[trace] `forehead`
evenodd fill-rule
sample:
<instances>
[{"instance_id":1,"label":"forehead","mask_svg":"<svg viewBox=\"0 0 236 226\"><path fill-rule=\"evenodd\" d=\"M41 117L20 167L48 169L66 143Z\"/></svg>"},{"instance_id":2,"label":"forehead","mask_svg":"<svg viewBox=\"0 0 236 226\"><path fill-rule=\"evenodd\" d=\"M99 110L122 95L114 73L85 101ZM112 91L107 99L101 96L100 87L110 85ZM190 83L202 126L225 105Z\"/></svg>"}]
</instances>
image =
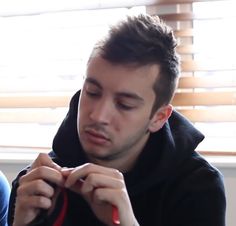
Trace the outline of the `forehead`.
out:
<instances>
[{"instance_id":1,"label":"forehead","mask_svg":"<svg viewBox=\"0 0 236 226\"><path fill-rule=\"evenodd\" d=\"M91 58L88 63L86 76L91 77L97 81L104 89L111 89L115 90L124 89L136 91L146 91L153 92L153 87L156 80L159 74L159 65L147 65L143 66L131 65L113 64L108 61L97 55Z\"/></svg>"}]
</instances>

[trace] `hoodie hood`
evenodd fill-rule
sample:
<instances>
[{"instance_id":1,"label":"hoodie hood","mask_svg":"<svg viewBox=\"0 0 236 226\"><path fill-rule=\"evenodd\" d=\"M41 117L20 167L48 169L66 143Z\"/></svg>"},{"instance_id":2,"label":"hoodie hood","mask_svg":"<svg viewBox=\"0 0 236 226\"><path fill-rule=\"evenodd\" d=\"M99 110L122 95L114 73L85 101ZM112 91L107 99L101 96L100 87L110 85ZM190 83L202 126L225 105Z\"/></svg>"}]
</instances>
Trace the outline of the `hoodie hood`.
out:
<instances>
[{"instance_id":1,"label":"hoodie hood","mask_svg":"<svg viewBox=\"0 0 236 226\"><path fill-rule=\"evenodd\" d=\"M191 122L186 119L186 118L176 111L173 111L172 115L164 125L161 130L155 133L152 133L143 151L140 155L138 160L132 171L127 173L125 177L128 185L131 194L135 194L142 190L146 190L158 184L163 183L171 178L175 174L180 171L180 169L193 155L198 155L195 150L199 143L204 139L204 135L193 126Z\"/></svg>"},{"instance_id":2,"label":"hoodie hood","mask_svg":"<svg viewBox=\"0 0 236 226\"><path fill-rule=\"evenodd\" d=\"M165 178L180 166L187 158L191 156L198 145L204 138L203 134L194 127L191 122L174 110L172 114L161 130L155 133L152 133L143 151L140 155L138 160L132 170L124 175L129 188L135 193L136 188L145 187L149 187L154 184L162 182ZM56 156L62 166L73 167L86 163L88 160L82 150L77 131L77 120L78 106L80 91L77 91L70 101L69 110L65 118L61 124L53 140L53 151L51 154ZM140 178L144 178L141 181Z\"/></svg>"},{"instance_id":3,"label":"hoodie hood","mask_svg":"<svg viewBox=\"0 0 236 226\"><path fill-rule=\"evenodd\" d=\"M53 146L52 144L53 154L59 159L59 163L64 166L73 167L86 163L88 161L84 153L81 151L82 149L79 139L77 131L77 121L78 105L80 93L80 91L79 91L75 93L71 99L69 106L69 110L66 116L62 122L53 140Z\"/></svg>"}]
</instances>

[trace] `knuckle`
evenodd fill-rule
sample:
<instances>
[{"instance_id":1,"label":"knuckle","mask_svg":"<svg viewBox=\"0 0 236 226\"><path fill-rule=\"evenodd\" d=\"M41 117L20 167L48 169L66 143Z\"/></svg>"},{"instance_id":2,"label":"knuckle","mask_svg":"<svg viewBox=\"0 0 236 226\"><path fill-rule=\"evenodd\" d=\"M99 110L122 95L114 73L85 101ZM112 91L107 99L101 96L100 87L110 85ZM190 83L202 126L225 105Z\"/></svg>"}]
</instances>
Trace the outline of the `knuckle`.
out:
<instances>
[{"instance_id":1,"label":"knuckle","mask_svg":"<svg viewBox=\"0 0 236 226\"><path fill-rule=\"evenodd\" d=\"M122 200L126 200L127 198L127 193L126 189L121 189L120 192L120 199Z\"/></svg>"},{"instance_id":2,"label":"knuckle","mask_svg":"<svg viewBox=\"0 0 236 226\"><path fill-rule=\"evenodd\" d=\"M38 206L42 208L49 208L51 204L51 200L46 198L43 196L38 196L36 200L37 204L35 205Z\"/></svg>"},{"instance_id":3,"label":"knuckle","mask_svg":"<svg viewBox=\"0 0 236 226\"><path fill-rule=\"evenodd\" d=\"M48 157L48 154L46 153L39 153L38 157L37 157L36 161L39 161L39 163L45 159L49 158Z\"/></svg>"},{"instance_id":4,"label":"knuckle","mask_svg":"<svg viewBox=\"0 0 236 226\"><path fill-rule=\"evenodd\" d=\"M41 191L39 190L43 189L43 181L40 179L38 179L34 181L34 184L35 190Z\"/></svg>"},{"instance_id":5,"label":"knuckle","mask_svg":"<svg viewBox=\"0 0 236 226\"><path fill-rule=\"evenodd\" d=\"M43 180L39 179L33 182L35 183L31 186L34 187L36 193L42 194L46 194L48 197L52 197L54 193L54 189Z\"/></svg>"},{"instance_id":6,"label":"knuckle","mask_svg":"<svg viewBox=\"0 0 236 226\"><path fill-rule=\"evenodd\" d=\"M23 194L23 190L22 186L19 186L17 189L16 193L18 197L22 195Z\"/></svg>"},{"instance_id":7,"label":"knuckle","mask_svg":"<svg viewBox=\"0 0 236 226\"><path fill-rule=\"evenodd\" d=\"M116 168L113 172L114 176L118 179L123 180L124 178L123 174L118 170Z\"/></svg>"},{"instance_id":8,"label":"knuckle","mask_svg":"<svg viewBox=\"0 0 236 226\"><path fill-rule=\"evenodd\" d=\"M23 197L19 196L17 196L16 199L16 204L15 204L17 209L17 207L20 209L24 209L27 205L27 201L23 195Z\"/></svg>"},{"instance_id":9,"label":"knuckle","mask_svg":"<svg viewBox=\"0 0 236 226\"><path fill-rule=\"evenodd\" d=\"M92 183L93 182L95 178L94 174L89 174L86 179L86 180L88 183Z\"/></svg>"},{"instance_id":10,"label":"knuckle","mask_svg":"<svg viewBox=\"0 0 236 226\"><path fill-rule=\"evenodd\" d=\"M45 167L43 166L41 166L37 168L37 173L39 177L43 177L45 173Z\"/></svg>"},{"instance_id":11,"label":"knuckle","mask_svg":"<svg viewBox=\"0 0 236 226\"><path fill-rule=\"evenodd\" d=\"M102 190L104 189L95 189L94 192L93 196L95 200L103 201L103 191Z\"/></svg>"},{"instance_id":12,"label":"knuckle","mask_svg":"<svg viewBox=\"0 0 236 226\"><path fill-rule=\"evenodd\" d=\"M117 180L117 187L122 188L126 187L125 186L125 184L123 180Z\"/></svg>"},{"instance_id":13,"label":"knuckle","mask_svg":"<svg viewBox=\"0 0 236 226\"><path fill-rule=\"evenodd\" d=\"M87 163L84 165L84 169L89 172L89 171L93 170L94 166L94 164L92 163Z\"/></svg>"},{"instance_id":14,"label":"knuckle","mask_svg":"<svg viewBox=\"0 0 236 226\"><path fill-rule=\"evenodd\" d=\"M23 184L25 180L27 174L22 176L21 176L18 181L20 186L22 184Z\"/></svg>"}]
</instances>

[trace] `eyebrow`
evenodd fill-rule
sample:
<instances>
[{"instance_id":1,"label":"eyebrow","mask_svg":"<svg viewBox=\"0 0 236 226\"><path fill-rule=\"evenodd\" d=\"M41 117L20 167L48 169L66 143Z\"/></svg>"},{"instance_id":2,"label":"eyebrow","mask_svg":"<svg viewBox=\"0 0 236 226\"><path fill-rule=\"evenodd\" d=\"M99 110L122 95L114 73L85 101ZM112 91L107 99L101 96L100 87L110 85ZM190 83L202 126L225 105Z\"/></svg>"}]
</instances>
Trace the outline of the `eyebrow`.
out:
<instances>
[{"instance_id":1,"label":"eyebrow","mask_svg":"<svg viewBox=\"0 0 236 226\"><path fill-rule=\"evenodd\" d=\"M117 92L116 95L117 97L122 98L127 98L135 100L139 102L144 102L144 99L142 98L138 95L134 93L128 92ZM102 87L100 83L95 79L90 77L87 77L85 81L94 85L101 89L102 89Z\"/></svg>"},{"instance_id":2,"label":"eyebrow","mask_svg":"<svg viewBox=\"0 0 236 226\"><path fill-rule=\"evenodd\" d=\"M102 89L102 87L100 83L95 79L90 77L87 77L85 81L86 82L90 83L96 86L101 89Z\"/></svg>"},{"instance_id":3,"label":"eyebrow","mask_svg":"<svg viewBox=\"0 0 236 226\"><path fill-rule=\"evenodd\" d=\"M144 101L144 99L137 95L138 94L127 92L118 92L116 95L119 97L124 98L122 97L132 99L139 102L143 103Z\"/></svg>"}]
</instances>

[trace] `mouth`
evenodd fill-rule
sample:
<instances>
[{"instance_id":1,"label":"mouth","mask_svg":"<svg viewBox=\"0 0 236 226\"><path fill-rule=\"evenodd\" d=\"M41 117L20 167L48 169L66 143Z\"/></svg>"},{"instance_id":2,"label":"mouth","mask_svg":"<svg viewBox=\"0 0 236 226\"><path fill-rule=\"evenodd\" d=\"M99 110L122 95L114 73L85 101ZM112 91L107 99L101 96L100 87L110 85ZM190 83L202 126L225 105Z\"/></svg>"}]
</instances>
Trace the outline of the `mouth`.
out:
<instances>
[{"instance_id":1,"label":"mouth","mask_svg":"<svg viewBox=\"0 0 236 226\"><path fill-rule=\"evenodd\" d=\"M86 137L88 141L94 143L98 145L104 145L110 141L110 139L103 133L101 133L91 129L86 129L88 130L85 130Z\"/></svg>"}]
</instances>

